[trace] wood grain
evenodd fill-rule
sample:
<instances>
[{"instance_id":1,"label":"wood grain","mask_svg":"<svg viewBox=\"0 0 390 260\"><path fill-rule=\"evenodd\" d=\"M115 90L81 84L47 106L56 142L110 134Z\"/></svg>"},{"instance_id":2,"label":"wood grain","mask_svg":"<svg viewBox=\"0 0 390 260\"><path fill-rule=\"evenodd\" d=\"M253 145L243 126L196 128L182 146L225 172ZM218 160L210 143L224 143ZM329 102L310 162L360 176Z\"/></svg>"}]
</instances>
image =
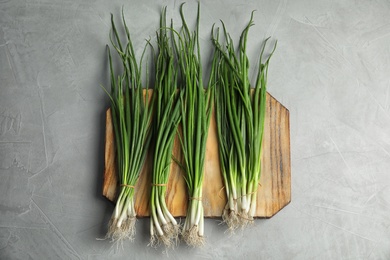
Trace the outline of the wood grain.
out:
<instances>
[{"instance_id":1,"label":"wood grain","mask_svg":"<svg viewBox=\"0 0 390 260\"><path fill-rule=\"evenodd\" d=\"M291 178L290 155L290 144L289 111L274 98L267 93L267 106L263 147L263 155L262 174L258 192L256 217L271 217L289 203L291 199ZM220 217L226 202L226 198L219 166L218 146L215 120L213 116L210 123L209 133L206 148L205 168L203 190L204 217ZM111 201L115 201L117 196L118 180L115 167L115 151L110 109L106 112L106 121L105 160L105 167L103 189L103 195ZM188 199L186 188L181 168L172 162L166 197L168 207L174 216L185 216ZM152 158L151 152L146 159L146 163L140 175L136 188L136 210L139 217L149 216L149 200ZM173 154L177 159L181 161L180 144L176 137Z\"/></svg>"}]
</instances>

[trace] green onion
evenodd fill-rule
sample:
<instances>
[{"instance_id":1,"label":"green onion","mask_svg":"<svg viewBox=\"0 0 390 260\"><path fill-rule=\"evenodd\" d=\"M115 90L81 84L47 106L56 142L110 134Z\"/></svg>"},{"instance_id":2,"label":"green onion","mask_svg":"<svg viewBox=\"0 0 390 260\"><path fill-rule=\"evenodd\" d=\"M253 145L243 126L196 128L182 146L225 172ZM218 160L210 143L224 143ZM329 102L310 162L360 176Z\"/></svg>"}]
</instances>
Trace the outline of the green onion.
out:
<instances>
[{"instance_id":1,"label":"green onion","mask_svg":"<svg viewBox=\"0 0 390 260\"><path fill-rule=\"evenodd\" d=\"M182 23L182 28L180 32L176 34L175 49L178 55L180 71L181 85L180 83L181 99L182 133L180 139L184 160L184 175L187 187L189 199L186 218L182 232L182 236L185 242L191 246L199 246L204 244L204 212L202 202L202 186L204 171L205 150L212 107L213 93L213 88L204 89L202 77L202 70L200 53L199 34L200 5L198 2L196 30L191 33L184 18L183 9L183 3L180 8L180 12Z\"/></svg>"},{"instance_id":2,"label":"green onion","mask_svg":"<svg viewBox=\"0 0 390 260\"><path fill-rule=\"evenodd\" d=\"M111 106L112 122L114 131L118 176L119 176L120 190L114 211L110 220L108 230L106 237L115 242L125 239L133 240L135 235L135 230L136 212L134 206L134 189L145 160L151 137L151 121L152 109L147 90L145 95L143 94L142 81L142 60L145 50L138 65L136 60L128 28L125 21L124 15L122 9L122 18L127 40L127 44L123 46L114 22L112 13L111 18L113 37L110 34L110 39L114 49L116 50L122 62L123 67L123 71L121 75L116 76L114 69L110 48L107 46L111 79L111 93L105 92L110 96Z\"/></svg>"},{"instance_id":3,"label":"green onion","mask_svg":"<svg viewBox=\"0 0 390 260\"><path fill-rule=\"evenodd\" d=\"M263 137L266 106L266 90L269 61L276 47L276 43L266 62L262 64L262 59L268 38L266 39L261 51L259 59L259 66L256 83L253 91L250 85L249 78L249 61L246 55L246 46L249 29L253 24L253 11L250 20L240 37L238 55L235 50L234 44L223 23L223 32L226 43L226 49L219 42L219 32L215 39L213 31L213 41L221 59L216 68L216 96L215 100L220 162L226 190L228 201L222 216L229 228L233 230L240 226L244 226L252 222L256 212L257 194L261 172L262 143Z\"/></svg>"},{"instance_id":4,"label":"green onion","mask_svg":"<svg viewBox=\"0 0 390 260\"><path fill-rule=\"evenodd\" d=\"M174 33L170 29L166 27L166 8L164 8L160 20L160 29L157 35L158 49L158 53L156 61L156 78L154 90L155 102L156 102L154 122L155 143L150 204L150 230L151 240L150 244L153 246L162 243L167 247L174 246L178 240L179 230L179 226L167 207L165 200L168 180L172 158L172 152L174 140L181 117L180 110L180 99L177 90L177 79L176 62L167 32Z\"/></svg>"}]
</instances>

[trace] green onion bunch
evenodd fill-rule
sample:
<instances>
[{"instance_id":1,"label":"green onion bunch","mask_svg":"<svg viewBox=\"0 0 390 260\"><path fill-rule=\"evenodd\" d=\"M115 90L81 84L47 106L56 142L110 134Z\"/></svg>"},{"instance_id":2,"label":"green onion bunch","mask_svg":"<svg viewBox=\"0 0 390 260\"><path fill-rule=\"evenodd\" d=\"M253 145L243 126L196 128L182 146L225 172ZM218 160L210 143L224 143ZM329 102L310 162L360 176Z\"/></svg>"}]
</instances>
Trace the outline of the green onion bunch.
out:
<instances>
[{"instance_id":1,"label":"green onion bunch","mask_svg":"<svg viewBox=\"0 0 390 260\"><path fill-rule=\"evenodd\" d=\"M160 20L160 28L157 34L158 52L156 60L156 75L154 91L155 103L154 122L153 124L155 137L153 141L155 142L150 202L150 231L151 239L150 244L153 246L162 243L167 247L171 247L175 245L178 239L179 231L179 226L167 207L165 200L168 180L170 171L170 165L172 161L172 151L177 130L181 118L180 107L180 98L177 89L177 61L175 57L170 36L174 31L166 26L166 8L164 8Z\"/></svg>"},{"instance_id":2,"label":"green onion bunch","mask_svg":"<svg viewBox=\"0 0 390 260\"><path fill-rule=\"evenodd\" d=\"M204 174L205 151L208 132L213 101L213 88L204 89L202 77L202 70L199 39L199 29L200 5L198 2L196 31L190 32L183 14L183 4L180 8L180 14L182 22L182 27L179 33L176 33L175 47L178 57L178 62L180 70L180 84L179 88L181 93L181 122L182 132L180 136L181 147L184 159L183 167L185 172L184 176L187 187L189 199L186 218L182 232L182 237L187 244L191 246L201 246L204 242L204 214L202 200L202 185Z\"/></svg>"},{"instance_id":3,"label":"green onion bunch","mask_svg":"<svg viewBox=\"0 0 390 260\"><path fill-rule=\"evenodd\" d=\"M114 133L118 174L119 178L120 189L115 208L109 223L108 231L106 237L111 239L115 242L125 239L134 239L135 231L136 212L134 206L134 194L135 186L144 163L151 137L151 126L152 106L147 89L144 96L144 90L142 84L142 59L137 63L128 28L122 10L122 18L126 35L127 44L123 45L111 14L112 34L110 38L113 47L119 56L122 63L122 71L118 73L114 71L113 62L109 46L107 46L111 79L111 89L110 93L106 90L111 102L111 110ZM141 56L144 56L145 50Z\"/></svg>"},{"instance_id":4,"label":"green onion bunch","mask_svg":"<svg viewBox=\"0 0 390 260\"><path fill-rule=\"evenodd\" d=\"M215 65L215 81L216 85L215 105L219 150L220 164L228 201L222 215L223 219L231 230L245 226L253 221L256 211L257 193L261 172L262 145L266 107L266 90L269 60L276 48L276 43L268 58L263 64L263 55L268 38L266 39L260 54L256 83L252 89L249 79L249 62L246 52L247 38L249 30L253 23L253 11L249 22L240 36L238 52L235 48L232 39L223 23L223 35L226 42L224 46L220 43L219 32L212 32L214 45L220 59Z\"/></svg>"}]
</instances>

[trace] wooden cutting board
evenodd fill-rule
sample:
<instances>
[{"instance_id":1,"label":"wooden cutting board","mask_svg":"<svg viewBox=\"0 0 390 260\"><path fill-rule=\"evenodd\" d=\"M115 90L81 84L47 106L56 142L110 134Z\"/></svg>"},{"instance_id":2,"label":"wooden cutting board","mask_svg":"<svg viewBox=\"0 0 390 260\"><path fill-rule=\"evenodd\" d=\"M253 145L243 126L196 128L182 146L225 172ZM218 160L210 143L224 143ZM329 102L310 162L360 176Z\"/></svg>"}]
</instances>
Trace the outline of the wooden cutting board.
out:
<instances>
[{"instance_id":1,"label":"wooden cutting board","mask_svg":"<svg viewBox=\"0 0 390 260\"><path fill-rule=\"evenodd\" d=\"M271 217L289 203L291 199L291 178L290 155L290 144L289 111L268 93L267 96L267 106L263 147L263 157L262 172L258 192L256 217ZM204 217L220 217L226 203L226 197L219 165L218 144L215 118L212 116L206 148L205 166L203 190ZM103 195L111 201L116 201L118 187L118 180L115 165L114 140L110 109L108 109L106 115L105 165L103 189ZM185 216L188 199L183 173L180 167L172 162L166 197L168 208L175 217ZM151 186L151 176L152 154L149 153L135 189L135 208L139 217L149 217L149 197ZM181 159L180 144L176 138L173 153L176 158Z\"/></svg>"}]
</instances>

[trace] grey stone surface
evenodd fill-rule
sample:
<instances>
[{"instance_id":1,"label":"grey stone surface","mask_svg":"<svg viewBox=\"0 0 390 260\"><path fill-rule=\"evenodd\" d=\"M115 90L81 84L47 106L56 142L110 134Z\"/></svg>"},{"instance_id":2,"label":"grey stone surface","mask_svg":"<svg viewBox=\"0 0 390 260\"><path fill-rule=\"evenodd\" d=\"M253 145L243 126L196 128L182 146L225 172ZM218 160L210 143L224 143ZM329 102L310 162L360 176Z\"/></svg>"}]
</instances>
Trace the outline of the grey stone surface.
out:
<instances>
[{"instance_id":1,"label":"grey stone surface","mask_svg":"<svg viewBox=\"0 0 390 260\"><path fill-rule=\"evenodd\" d=\"M102 240L113 205L101 197L104 148L104 112L109 102L99 85L108 85L106 47L108 42L110 12L118 16L123 5L138 54L147 38L154 39L162 6L168 5L168 16L178 21L179 1L84 1L35 0L31 1L0 1L0 259L154 259L158 258L189 259L390 259L390 74L390 2L385 0L371 1L358 0L332 1L202 1L201 42L205 58L210 54L210 28L222 18L235 40L239 35L253 9L257 9L248 47L252 63L256 65L256 54L263 39L269 35L280 43L271 63L269 75L269 92L291 111L292 202L271 219L256 220L254 227L230 236L217 220L205 220L207 243L202 249L191 249L182 244L174 251L164 252L148 247L148 219L138 220L136 240L118 251L109 241ZM188 20L193 21L196 3L190 0L186 7Z\"/></svg>"}]
</instances>

